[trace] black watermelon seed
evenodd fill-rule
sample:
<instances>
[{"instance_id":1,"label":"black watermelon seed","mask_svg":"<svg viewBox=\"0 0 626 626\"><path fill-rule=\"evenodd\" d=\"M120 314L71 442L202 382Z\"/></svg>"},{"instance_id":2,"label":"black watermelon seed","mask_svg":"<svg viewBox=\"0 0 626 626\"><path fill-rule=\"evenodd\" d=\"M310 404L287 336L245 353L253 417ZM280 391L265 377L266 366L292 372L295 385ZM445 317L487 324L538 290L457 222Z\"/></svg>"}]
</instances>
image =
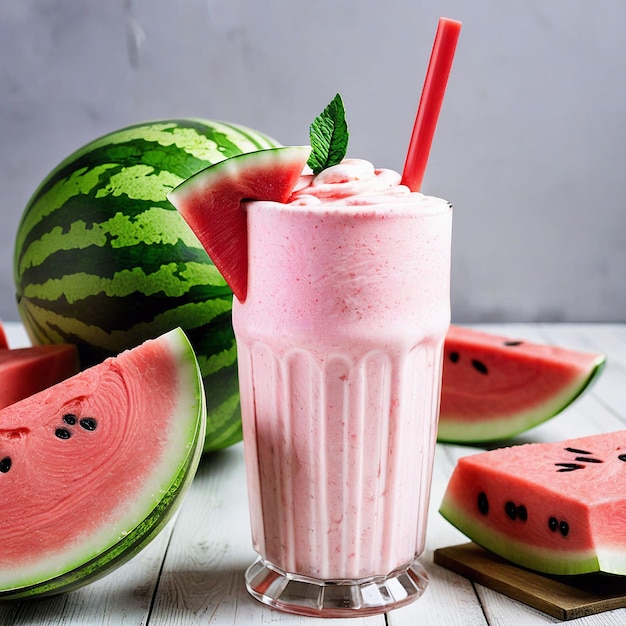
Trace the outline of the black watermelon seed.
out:
<instances>
[{"instance_id":1,"label":"black watermelon seed","mask_svg":"<svg viewBox=\"0 0 626 626\"><path fill-rule=\"evenodd\" d=\"M626 462L626 454L622 454L618 456L618 460L625 462Z\"/></svg>"},{"instance_id":2,"label":"black watermelon seed","mask_svg":"<svg viewBox=\"0 0 626 626\"><path fill-rule=\"evenodd\" d=\"M526 522L528 518L527 508L523 505L519 505L517 508L517 515L519 519L523 522Z\"/></svg>"},{"instance_id":3,"label":"black watermelon seed","mask_svg":"<svg viewBox=\"0 0 626 626\"><path fill-rule=\"evenodd\" d=\"M472 366L480 373L485 375L488 374L488 369L486 365L480 361L475 359L474 358L471 362Z\"/></svg>"},{"instance_id":4,"label":"black watermelon seed","mask_svg":"<svg viewBox=\"0 0 626 626\"><path fill-rule=\"evenodd\" d=\"M449 357L450 361L454 363L458 362L460 357L459 353L455 351L454 352L450 352Z\"/></svg>"},{"instance_id":5,"label":"black watermelon seed","mask_svg":"<svg viewBox=\"0 0 626 626\"><path fill-rule=\"evenodd\" d=\"M505 341L503 345L513 347L521 345L524 342L520 340L511 340L509 341Z\"/></svg>"},{"instance_id":6,"label":"black watermelon seed","mask_svg":"<svg viewBox=\"0 0 626 626\"><path fill-rule=\"evenodd\" d=\"M82 428L89 431L93 431L95 430L97 426L97 422L94 418L88 417L86 418L82 418L79 423Z\"/></svg>"},{"instance_id":7,"label":"black watermelon seed","mask_svg":"<svg viewBox=\"0 0 626 626\"><path fill-rule=\"evenodd\" d=\"M569 531L569 526L567 522L563 521L562 520L559 524L559 530L561 534L563 537L567 536L567 535Z\"/></svg>"},{"instance_id":8,"label":"black watermelon seed","mask_svg":"<svg viewBox=\"0 0 626 626\"><path fill-rule=\"evenodd\" d=\"M558 472L568 472L580 469L584 469L584 465L576 463L555 463L555 466L559 467Z\"/></svg>"},{"instance_id":9,"label":"black watermelon seed","mask_svg":"<svg viewBox=\"0 0 626 626\"><path fill-rule=\"evenodd\" d=\"M489 511L489 503L486 493L481 491L478 495L477 502L478 509L481 514L487 515Z\"/></svg>"},{"instance_id":10,"label":"black watermelon seed","mask_svg":"<svg viewBox=\"0 0 626 626\"><path fill-rule=\"evenodd\" d=\"M57 428L55 431L55 436L61 439L65 440L70 439L71 435L70 431L64 428Z\"/></svg>"},{"instance_id":11,"label":"black watermelon seed","mask_svg":"<svg viewBox=\"0 0 626 626\"><path fill-rule=\"evenodd\" d=\"M12 460L8 455L0 460L0 472L3 473L7 473L10 469L12 464Z\"/></svg>"},{"instance_id":12,"label":"black watermelon seed","mask_svg":"<svg viewBox=\"0 0 626 626\"><path fill-rule=\"evenodd\" d=\"M517 517L517 508L515 504L511 501L507 501L505 505L505 510L506 514L511 520L515 520Z\"/></svg>"},{"instance_id":13,"label":"black watermelon seed","mask_svg":"<svg viewBox=\"0 0 626 626\"><path fill-rule=\"evenodd\" d=\"M75 425L77 421L77 416L69 413L64 415L62 419L66 424L71 425Z\"/></svg>"},{"instance_id":14,"label":"black watermelon seed","mask_svg":"<svg viewBox=\"0 0 626 626\"><path fill-rule=\"evenodd\" d=\"M600 459L598 459L591 457L583 457L579 456L574 459L577 461L587 463L600 463L604 462Z\"/></svg>"},{"instance_id":15,"label":"black watermelon seed","mask_svg":"<svg viewBox=\"0 0 626 626\"><path fill-rule=\"evenodd\" d=\"M565 450L572 453L588 455L592 454L592 452L575 448L570 447L566 447Z\"/></svg>"},{"instance_id":16,"label":"black watermelon seed","mask_svg":"<svg viewBox=\"0 0 626 626\"><path fill-rule=\"evenodd\" d=\"M550 517L548 521L548 525L550 530L554 532L558 529L559 525L558 520L554 517Z\"/></svg>"}]
</instances>

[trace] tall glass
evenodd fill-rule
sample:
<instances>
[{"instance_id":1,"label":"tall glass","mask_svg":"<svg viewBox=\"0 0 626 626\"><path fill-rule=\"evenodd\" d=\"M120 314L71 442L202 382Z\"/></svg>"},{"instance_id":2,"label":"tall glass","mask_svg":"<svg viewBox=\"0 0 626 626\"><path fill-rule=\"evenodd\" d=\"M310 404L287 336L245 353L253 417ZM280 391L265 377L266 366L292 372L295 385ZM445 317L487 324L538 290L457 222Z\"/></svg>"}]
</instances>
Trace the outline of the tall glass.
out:
<instances>
[{"instance_id":1,"label":"tall glass","mask_svg":"<svg viewBox=\"0 0 626 626\"><path fill-rule=\"evenodd\" d=\"M450 320L449 288L452 208L445 200L412 194L406 201L385 203L384 197L364 206L344 206L323 202L309 207L260 201L247 203L249 265L248 292L245 302L233 302L233 323L237 341L245 453L253 543L260 558L245 572L248 591L262 602L286 611L308 615L341 616L373 614L406 604L420 596L427 584L426 574L416 559L423 552L440 395L443 344Z\"/></svg>"}]
</instances>

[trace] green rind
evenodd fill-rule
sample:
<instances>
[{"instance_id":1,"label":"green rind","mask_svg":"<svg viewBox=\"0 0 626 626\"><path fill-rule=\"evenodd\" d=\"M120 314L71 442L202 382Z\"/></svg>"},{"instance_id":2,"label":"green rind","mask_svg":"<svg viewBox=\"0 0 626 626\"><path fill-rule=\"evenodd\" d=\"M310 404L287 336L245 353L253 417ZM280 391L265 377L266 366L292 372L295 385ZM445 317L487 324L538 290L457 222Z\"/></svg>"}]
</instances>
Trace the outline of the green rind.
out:
<instances>
[{"instance_id":1,"label":"green rind","mask_svg":"<svg viewBox=\"0 0 626 626\"><path fill-rule=\"evenodd\" d=\"M97 138L67 157L42 182L29 201L18 228L14 256L14 272L19 312L33 343L75 342L84 368L180 325L191 338L198 356L209 401L209 414L205 445L207 451L232 445L242 438L234 350L235 342L229 317L233 294L188 226L165 197L167 192L197 171L241 152L267 149L280 145L272 139L246 127L208 120L188 118L139 123Z\"/></svg>"},{"instance_id":2,"label":"green rind","mask_svg":"<svg viewBox=\"0 0 626 626\"><path fill-rule=\"evenodd\" d=\"M591 384L600 374L606 364L606 356L599 355L595 364L586 377L582 380L561 390L548 401L527 410L514 414L505 415L495 418L490 417L478 422L469 422L464 418L455 419L448 415L445 420L439 420L437 441L441 443L472 444L491 442L510 438L528 430L558 415L575 401Z\"/></svg>"},{"instance_id":3,"label":"green rind","mask_svg":"<svg viewBox=\"0 0 626 626\"><path fill-rule=\"evenodd\" d=\"M514 537L500 533L495 529L484 525L458 507L450 499L445 498L439 510L440 514L458 529L484 548L514 563L533 570L556 575L567 575L597 572L601 570L600 564L597 556L594 552L556 551L551 551L543 547L535 547L532 543L519 541Z\"/></svg>"},{"instance_id":4,"label":"green rind","mask_svg":"<svg viewBox=\"0 0 626 626\"><path fill-rule=\"evenodd\" d=\"M185 354L179 357L192 363L197 377L196 391L192 394L197 402L198 409L193 432L185 457L181 462L167 489L144 518L136 527L125 534L115 543L95 557L66 572L45 581L8 590L0 590L0 600L13 600L54 595L71 591L101 578L125 563L151 542L167 524L178 509L194 479L201 457L205 438L206 418L205 397L201 380L200 370L192 346L181 329L171 331L172 340L180 342Z\"/></svg>"},{"instance_id":5,"label":"green rind","mask_svg":"<svg viewBox=\"0 0 626 626\"><path fill-rule=\"evenodd\" d=\"M227 325L233 296L216 294L210 286L198 285L190 288L183 296L168 296L161 293L151 296L133 292L122 297L107 296L104 292L76 302L70 302L63 296L56 301L55 311L51 311L47 301L37 298L22 298L21 308L29 312L32 318L37 320L42 333L56 342L72 339L79 345L83 362L88 365L94 360L88 357L93 350L96 355L116 353L128 347L128 333L132 331L134 343L159 335L161 331L175 326L177 321L185 320L186 332L199 336L202 331L210 332L215 325L216 333L213 350L209 353L201 352L208 358L231 345L235 338ZM120 329L113 325L98 324L104 308L113 317L124 316L131 330ZM150 307L150 318L145 311L145 307Z\"/></svg>"}]
</instances>

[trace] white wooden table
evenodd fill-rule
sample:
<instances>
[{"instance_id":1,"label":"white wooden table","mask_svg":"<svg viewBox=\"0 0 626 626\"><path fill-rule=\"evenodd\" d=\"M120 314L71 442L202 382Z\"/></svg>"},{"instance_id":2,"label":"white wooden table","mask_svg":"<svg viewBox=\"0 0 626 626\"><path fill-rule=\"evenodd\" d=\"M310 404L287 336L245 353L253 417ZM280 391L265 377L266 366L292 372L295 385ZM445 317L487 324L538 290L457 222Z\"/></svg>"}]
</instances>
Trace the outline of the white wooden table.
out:
<instances>
[{"instance_id":1,"label":"white wooden table","mask_svg":"<svg viewBox=\"0 0 626 626\"><path fill-rule=\"evenodd\" d=\"M437 448L427 545L422 561L429 573L430 584L425 594L412 605L380 616L345 620L302 618L278 612L262 605L251 598L244 588L243 572L254 558L249 533L242 444L204 458L192 488L175 520L141 553L131 561L103 579L72 593L42 600L0 604L0 625L83 626L160 626L296 624L350 624L356 626L413 626L417 624L444 626L500 625L504 626L554 624L558 620L461 577L433 563L433 549L465 542L465 538L438 514L437 510L456 458L475 451L471 448L439 444ZM564 438L626 428L626 324L538 324L480 326L488 331L580 349L603 352L608 355L607 366L597 383L569 408L548 422L518 437L518 441L556 441ZM626 608L564 622L584 626L623 626L626 622ZM21 325L4 322L11 348L25 345L27 340Z\"/></svg>"}]
</instances>

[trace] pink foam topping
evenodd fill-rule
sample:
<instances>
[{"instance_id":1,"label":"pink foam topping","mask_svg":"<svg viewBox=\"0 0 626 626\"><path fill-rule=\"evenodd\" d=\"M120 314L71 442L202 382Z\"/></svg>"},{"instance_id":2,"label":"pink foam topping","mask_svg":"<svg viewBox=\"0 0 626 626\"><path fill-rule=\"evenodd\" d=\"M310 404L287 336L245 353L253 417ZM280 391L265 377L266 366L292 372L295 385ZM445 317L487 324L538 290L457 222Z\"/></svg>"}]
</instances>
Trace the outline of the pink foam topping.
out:
<instances>
[{"instance_id":1,"label":"pink foam topping","mask_svg":"<svg viewBox=\"0 0 626 626\"><path fill-rule=\"evenodd\" d=\"M395 203L416 202L416 195L430 205L431 198L418 192L411 192L407 186L401 184L401 175L390 169L377 169L369 161L362 159L346 158L340 164L327 168L317 175L306 174L302 176L291 197L290 204L305 206L320 204L338 204L344 206L355 206Z\"/></svg>"}]
</instances>

